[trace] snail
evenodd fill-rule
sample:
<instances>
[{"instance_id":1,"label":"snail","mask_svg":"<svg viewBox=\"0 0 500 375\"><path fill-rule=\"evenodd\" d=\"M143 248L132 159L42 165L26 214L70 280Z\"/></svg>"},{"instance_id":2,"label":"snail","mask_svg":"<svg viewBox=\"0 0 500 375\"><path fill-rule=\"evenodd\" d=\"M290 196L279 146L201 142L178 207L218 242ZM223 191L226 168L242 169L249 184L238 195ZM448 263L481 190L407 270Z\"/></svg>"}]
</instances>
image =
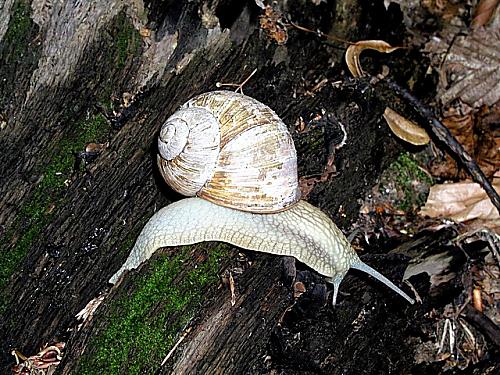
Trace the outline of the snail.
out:
<instances>
[{"instance_id":1,"label":"snail","mask_svg":"<svg viewBox=\"0 0 500 375\"><path fill-rule=\"evenodd\" d=\"M411 303L415 302L387 278L361 261L342 232L324 212L301 199L298 184L296 151L291 136L282 120L267 106L250 97L230 91L215 91L202 94L188 101L163 124L158 141L158 165L162 175L170 186L183 195L192 196L166 206L153 215L140 234L126 262L111 278L110 282L115 284L124 272L137 267L161 247L187 245L205 241L221 241L249 250L294 257L322 275L333 285L333 304L335 305L340 283L350 268L364 271L384 283Z\"/></svg>"}]
</instances>

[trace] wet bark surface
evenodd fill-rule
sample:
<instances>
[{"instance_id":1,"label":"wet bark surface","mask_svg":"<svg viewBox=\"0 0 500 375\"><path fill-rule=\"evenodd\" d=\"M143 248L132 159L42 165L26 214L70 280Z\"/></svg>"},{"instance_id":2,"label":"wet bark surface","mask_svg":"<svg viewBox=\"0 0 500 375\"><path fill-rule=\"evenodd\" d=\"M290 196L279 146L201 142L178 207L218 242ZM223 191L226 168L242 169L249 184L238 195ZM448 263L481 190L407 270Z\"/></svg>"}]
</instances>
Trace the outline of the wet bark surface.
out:
<instances>
[{"instance_id":1,"label":"wet bark surface","mask_svg":"<svg viewBox=\"0 0 500 375\"><path fill-rule=\"evenodd\" d=\"M321 176L329 160L334 160L335 172L315 185L306 199L322 209L344 229L357 217L360 199L371 189L384 167L401 149L382 120L384 94L358 89L342 69L343 46L328 44L311 34L288 28L288 43L280 45L258 25L262 10L252 1L121 1L74 3L17 0L4 2L0 23L0 119L3 125L0 134L0 212L2 305L0 324L0 371L7 374L13 362L12 348L27 354L37 352L44 344L62 341L68 343L60 373L100 373L91 359L103 342L95 339L106 329L114 301L129 297L142 276L150 271L149 264L129 274L119 286L111 290L107 280L123 264L141 227L157 209L181 198L164 184L156 167L156 137L163 121L180 105L198 93L216 89L215 82L240 82L257 69L243 91L274 109L291 130L298 153L300 176ZM335 309L325 303L326 286L320 277L300 263L297 276L303 279L309 294L294 303L289 279L282 277L281 258L244 251L244 262L236 248L230 248L217 265L217 275L235 274L236 298L233 306L227 286L221 288L219 280L206 284L189 317L170 338L174 343L187 331L184 340L165 364L159 365L168 352L151 353L151 360L136 373L285 373L289 374L354 373L409 373L414 366L415 342L425 336L419 323L429 309L426 304L411 306L384 287L359 274L351 273L342 284L340 303ZM340 1L315 5L307 0L278 3L288 20L348 39L383 39L396 45L402 41L401 15L392 6L387 12L382 3ZM217 244L201 244L185 250L187 255L173 281L181 284ZM381 256L365 260L393 280L400 280L409 256ZM106 296L91 319L82 324L74 316L98 295ZM114 372L130 374L136 348ZM395 78L402 80L422 68L394 69ZM148 307L150 316L162 316L163 301ZM174 256L181 249L171 249L154 256L156 260ZM333 151L342 135L341 123L348 135L344 147ZM171 314L162 326L175 325L181 312ZM400 59L417 64L411 51L401 53ZM418 291L425 294L425 278L414 283ZM314 86L327 79L319 89Z\"/></svg>"}]
</instances>

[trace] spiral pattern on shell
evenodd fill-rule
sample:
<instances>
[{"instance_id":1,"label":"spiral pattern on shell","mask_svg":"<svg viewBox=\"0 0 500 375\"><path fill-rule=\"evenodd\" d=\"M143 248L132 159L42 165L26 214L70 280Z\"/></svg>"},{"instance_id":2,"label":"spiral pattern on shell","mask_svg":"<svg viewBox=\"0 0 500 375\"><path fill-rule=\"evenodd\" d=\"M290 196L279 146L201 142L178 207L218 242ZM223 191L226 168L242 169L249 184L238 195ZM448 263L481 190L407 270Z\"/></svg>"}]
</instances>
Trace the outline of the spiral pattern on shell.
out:
<instances>
[{"instance_id":1,"label":"spiral pattern on shell","mask_svg":"<svg viewBox=\"0 0 500 375\"><path fill-rule=\"evenodd\" d=\"M196 195L214 203L235 209L260 213L279 212L296 203L301 198L298 186L296 151L291 136L282 120L267 106L250 97L230 91L215 91L202 94L188 101L163 124L158 143L159 152L158 163L162 174L168 184L177 191L188 196Z\"/></svg>"}]
</instances>

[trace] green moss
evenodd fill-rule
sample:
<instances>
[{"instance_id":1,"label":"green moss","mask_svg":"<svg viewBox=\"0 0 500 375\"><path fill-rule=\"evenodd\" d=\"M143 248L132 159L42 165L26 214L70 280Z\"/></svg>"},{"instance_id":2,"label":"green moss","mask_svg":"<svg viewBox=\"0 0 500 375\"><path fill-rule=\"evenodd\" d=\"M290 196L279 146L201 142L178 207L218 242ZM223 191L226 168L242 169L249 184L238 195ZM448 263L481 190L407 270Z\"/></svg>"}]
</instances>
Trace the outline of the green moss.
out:
<instances>
[{"instance_id":1,"label":"green moss","mask_svg":"<svg viewBox=\"0 0 500 375\"><path fill-rule=\"evenodd\" d=\"M149 273L142 277L137 277L133 292L123 295L117 299L108 311L107 316L102 319L106 325L99 335L92 338L88 346L91 351L85 355L79 365L78 374L128 374L151 373L159 366L162 360L175 343L179 333L192 318L197 307L201 302L203 293L208 285L217 282L220 259L228 252L229 246L225 244L220 244L210 250L208 258L180 278L180 273L186 263L190 258L190 247L185 247L173 257L162 257L153 262Z\"/></svg>"},{"instance_id":2,"label":"green moss","mask_svg":"<svg viewBox=\"0 0 500 375\"><path fill-rule=\"evenodd\" d=\"M390 165L386 172L390 179L395 185L396 190L401 193L401 197L397 203L399 208L405 212L413 210L421 206L425 201L428 191L428 187L432 182L432 178L423 171L415 159L409 153L405 152L400 155L397 160Z\"/></svg>"},{"instance_id":3,"label":"green moss","mask_svg":"<svg viewBox=\"0 0 500 375\"><path fill-rule=\"evenodd\" d=\"M115 38L116 54L116 65L118 69L122 69L124 67L128 60L138 55L141 49L142 38L139 33L130 22L125 14L121 13L118 17L117 22L118 31Z\"/></svg>"},{"instance_id":4,"label":"green moss","mask_svg":"<svg viewBox=\"0 0 500 375\"><path fill-rule=\"evenodd\" d=\"M71 177L75 158L75 152L83 150L88 142L102 142L110 129L103 115L99 114L89 119L84 120L76 124L73 131L67 136L62 139L54 149L54 153L51 160L43 172L43 177L28 202L20 208L19 214L13 226L6 235L5 240L0 247L1 254L0 261L0 290L4 290L6 284L26 255L33 242L37 240L43 229L50 221L54 207L61 204L65 187L65 181ZM0 298L0 313L7 306L6 297L1 293ZM14 238L15 233L22 233L18 239Z\"/></svg>"},{"instance_id":5,"label":"green moss","mask_svg":"<svg viewBox=\"0 0 500 375\"><path fill-rule=\"evenodd\" d=\"M29 1L19 0L14 5L12 10L8 28L4 38L3 43L12 49L11 60L15 60L21 56L29 44L31 31L33 24L30 16L31 12Z\"/></svg>"}]
</instances>

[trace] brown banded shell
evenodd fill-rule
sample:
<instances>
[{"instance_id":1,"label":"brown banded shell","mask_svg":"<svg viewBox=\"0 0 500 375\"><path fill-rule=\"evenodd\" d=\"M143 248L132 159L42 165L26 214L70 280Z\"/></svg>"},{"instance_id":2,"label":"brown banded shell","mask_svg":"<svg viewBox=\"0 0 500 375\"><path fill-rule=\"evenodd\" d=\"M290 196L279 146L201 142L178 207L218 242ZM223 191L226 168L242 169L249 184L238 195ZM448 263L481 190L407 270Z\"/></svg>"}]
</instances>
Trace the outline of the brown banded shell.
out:
<instances>
[{"instance_id":1,"label":"brown banded shell","mask_svg":"<svg viewBox=\"0 0 500 375\"><path fill-rule=\"evenodd\" d=\"M261 213L277 212L283 210L297 202L301 198L298 186L296 153L292 138L282 120L267 106L250 97L230 91L215 91L202 94L190 100L184 105L165 122L160 133L158 161L161 173L169 185L177 191L185 195L192 196L196 195L214 203L239 210Z\"/></svg>"}]
</instances>

